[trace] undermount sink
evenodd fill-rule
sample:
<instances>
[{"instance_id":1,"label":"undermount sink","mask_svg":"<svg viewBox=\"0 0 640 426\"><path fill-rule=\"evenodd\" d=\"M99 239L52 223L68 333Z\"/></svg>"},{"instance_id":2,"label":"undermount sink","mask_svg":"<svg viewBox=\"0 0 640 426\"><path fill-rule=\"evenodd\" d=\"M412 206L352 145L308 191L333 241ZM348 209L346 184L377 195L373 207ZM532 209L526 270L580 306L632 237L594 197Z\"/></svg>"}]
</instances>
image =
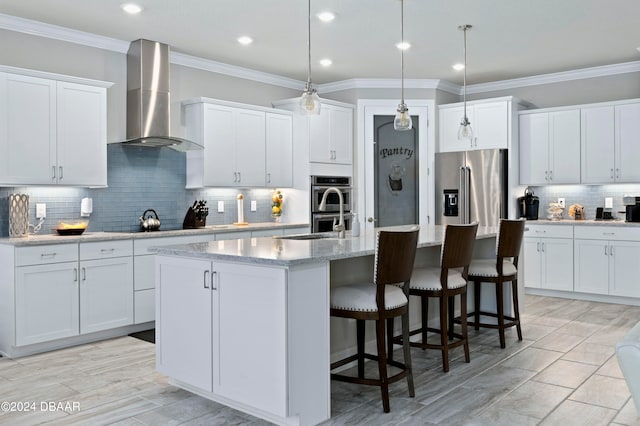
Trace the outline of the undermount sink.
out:
<instances>
[{"instance_id":1,"label":"undermount sink","mask_svg":"<svg viewBox=\"0 0 640 426\"><path fill-rule=\"evenodd\" d=\"M337 234L333 233L326 232L324 233L317 233L301 234L289 235L279 236L275 236L272 238L279 239L303 240L325 239L332 238L337 238Z\"/></svg>"}]
</instances>

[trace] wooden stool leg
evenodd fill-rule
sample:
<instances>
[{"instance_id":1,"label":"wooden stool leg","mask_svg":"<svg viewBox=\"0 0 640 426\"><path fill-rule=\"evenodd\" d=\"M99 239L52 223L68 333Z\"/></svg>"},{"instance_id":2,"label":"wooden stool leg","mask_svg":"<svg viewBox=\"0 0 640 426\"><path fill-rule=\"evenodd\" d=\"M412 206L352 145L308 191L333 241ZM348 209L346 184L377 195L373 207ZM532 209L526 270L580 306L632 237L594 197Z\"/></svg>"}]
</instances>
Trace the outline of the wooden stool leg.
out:
<instances>
[{"instance_id":1,"label":"wooden stool leg","mask_svg":"<svg viewBox=\"0 0 640 426\"><path fill-rule=\"evenodd\" d=\"M505 348L506 346L505 340L504 313L503 288L504 282L496 282L496 299L497 315L498 325L500 344L501 348Z\"/></svg>"},{"instance_id":2,"label":"wooden stool leg","mask_svg":"<svg viewBox=\"0 0 640 426\"><path fill-rule=\"evenodd\" d=\"M465 357L465 362L470 364L470 359L468 339L467 324L467 296L466 292L461 294L461 334L464 341L463 345Z\"/></svg>"},{"instance_id":3,"label":"wooden stool leg","mask_svg":"<svg viewBox=\"0 0 640 426\"><path fill-rule=\"evenodd\" d=\"M474 287L474 317L475 327L474 325L475 330L479 330L480 318L480 308L481 286L481 281L473 281Z\"/></svg>"},{"instance_id":4,"label":"wooden stool leg","mask_svg":"<svg viewBox=\"0 0 640 426\"><path fill-rule=\"evenodd\" d=\"M364 354L365 332L365 320L356 320L357 334L357 346L358 362L358 378L364 378Z\"/></svg>"},{"instance_id":5,"label":"wooden stool leg","mask_svg":"<svg viewBox=\"0 0 640 426\"><path fill-rule=\"evenodd\" d=\"M429 302L427 297L423 295L424 296L421 296L422 307L421 311L422 329L421 328L422 334L422 343L426 344L428 336L427 337L428 317L428 304Z\"/></svg>"},{"instance_id":6,"label":"wooden stool leg","mask_svg":"<svg viewBox=\"0 0 640 426\"><path fill-rule=\"evenodd\" d=\"M514 308L514 316L516 324L516 328L519 341L523 341L520 321L519 310L517 287L517 279L512 280L512 297Z\"/></svg>"},{"instance_id":7,"label":"wooden stool leg","mask_svg":"<svg viewBox=\"0 0 640 426\"><path fill-rule=\"evenodd\" d=\"M449 339L450 341L454 339L453 333L454 329L454 316L455 298L453 297L449 297L448 300L448 331Z\"/></svg>"},{"instance_id":8,"label":"wooden stool leg","mask_svg":"<svg viewBox=\"0 0 640 426\"><path fill-rule=\"evenodd\" d=\"M404 358L404 362L405 366L408 370L407 379L408 388L410 397L414 397L415 395L413 376L412 372L411 353L411 348L409 338L409 317L408 313L401 316L402 326L402 337Z\"/></svg>"},{"instance_id":9,"label":"wooden stool leg","mask_svg":"<svg viewBox=\"0 0 640 426\"><path fill-rule=\"evenodd\" d=\"M389 361L393 361L393 350L394 318L392 317L387 319L387 357ZM404 340L403 343L404 345Z\"/></svg>"},{"instance_id":10,"label":"wooden stool leg","mask_svg":"<svg viewBox=\"0 0 640 426\"><path fill-rule=\"evenodd\" d=\"M443 368L444 372L448 372L449 370L448 338L447 323L448 325L447 314L447 301L445 296L440 296L439 300L440 310L440 332L442 352Z\"/></svg>"},{"instance_id":11,"label":"wooden stool leg","mask_svg":"<svg viewBox=\"0 0 640 426\"><path fill-rule=\"evenodd\" d=\"M390 412L389 394L388 387L389 386L387 374L387 363L385 351L385 320L376 320L376 336L378 355L378 365L382 399L383 401L383 411L386 413Z\"/></svg>"}]
</instances>

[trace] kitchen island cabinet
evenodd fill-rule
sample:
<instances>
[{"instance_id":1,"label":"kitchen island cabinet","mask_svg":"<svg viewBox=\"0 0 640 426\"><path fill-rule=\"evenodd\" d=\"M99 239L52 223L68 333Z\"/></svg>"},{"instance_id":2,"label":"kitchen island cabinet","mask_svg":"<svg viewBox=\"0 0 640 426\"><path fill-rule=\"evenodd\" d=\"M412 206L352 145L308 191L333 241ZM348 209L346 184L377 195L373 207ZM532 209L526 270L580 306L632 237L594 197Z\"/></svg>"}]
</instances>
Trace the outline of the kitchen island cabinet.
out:
<instances>
[{"instance_id":1,"label":"kitchen island cabinet","mask_svg":"<svg viewBox=\"0 0 640 426\"><path fill-rule=\"evenodd\" d=\"M33 185L107 186L107 112L107 98L106 89L112 84L95 81L23 70L24 74L5 72L0 67L0 186Z\"/></svg>"},{"instance_id":2,"label":"kitchen island cabinet","mask_svg":"<svg viewBox=\"0 0 640 426\"><path fill-rule=\"evenodd\" d=\"M318 424L330 418L330 382L329 367L331 359L352 348L355 338L341 324L330 334L329 307L329 287L353 281L369 281L373 272L373 257L375 250L375 229L352 238L348 231L346 239L329 238L310 240L262 238L238 241L234 244L219 245L215 242L156 248L157 364L157 369L170 377L170 383L205 397L278 424ZM416 266L439 265L443 226L421 228ZM496 228L481 227L473 251L481 257L495 257ZM418 315L411 319L417 325Z\"/></svg>"}]
</instances>

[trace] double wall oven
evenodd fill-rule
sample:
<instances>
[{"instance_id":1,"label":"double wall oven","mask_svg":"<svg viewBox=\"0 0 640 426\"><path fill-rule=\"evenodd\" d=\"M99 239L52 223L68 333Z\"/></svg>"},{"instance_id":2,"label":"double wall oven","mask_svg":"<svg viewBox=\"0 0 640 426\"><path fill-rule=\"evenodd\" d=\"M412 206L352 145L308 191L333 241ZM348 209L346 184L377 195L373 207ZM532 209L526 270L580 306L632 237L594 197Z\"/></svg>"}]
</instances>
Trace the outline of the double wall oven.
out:
<instances>
[{"instance_id":1,"label":"double wall oven","mask_svg":"<svg viewBox=\"0 0 640 426\"><path fill-rule=\"evenodd\" d=\"M323 212L318 209L325 192L329 188L334 187L340 190L343 196L344 204L344 214L345 230L351 230L353 193L351 182L351 177L335 176L311 176L311 216L312 232L328 232L333 231L334 218L337 224L339 220L339 197L335 192L331 192L327 195L326 208Z\"/></svg>"}]
</instances>

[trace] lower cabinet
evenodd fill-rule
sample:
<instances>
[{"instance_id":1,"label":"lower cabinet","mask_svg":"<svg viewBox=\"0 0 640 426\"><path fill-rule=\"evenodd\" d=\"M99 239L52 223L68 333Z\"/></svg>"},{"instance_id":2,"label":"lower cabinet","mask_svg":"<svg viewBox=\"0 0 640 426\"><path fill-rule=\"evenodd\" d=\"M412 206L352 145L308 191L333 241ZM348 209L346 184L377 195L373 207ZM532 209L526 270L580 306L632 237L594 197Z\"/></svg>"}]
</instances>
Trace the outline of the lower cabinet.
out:
<instances>
[{"instance_id":1,"label":"lower cabinet","mask_svg":"<svg viewBox=\"0 0 640 426\"><path fill-rule=\"evenodd\" d=\"M640 297L640 285L636 279L640 274L640 241L617 241L582 239L575 239L575 291L591 293L630 297Z\"/></svg>"},{"instance_id":2,"label":"lower cabinet","mask_svg":"<svg viewBox=\"0 0 640 426\"><path fill-rule=\"evenodd\" d=\"M68 262L17 267L15 278L15 297L16 345L20 346L79 335L79 303L78 280L78 263L74 262Z\"/></svg>"},{"instance_id":3,"label":"lower cabinet","mask_svg":"<svg viewBox=\"0 0 640 426\"><path fill-rule=\"evenodd\" d=\"M574 291L573 250L573 226L543 225L527 225L528 229L525 233L524 244L524 257L525 261L524 274L524 287L569 291Z\"/></svg>"},{"instance_id":4,"label":"lower cabinet","mask_svg":"<svg viewBox=\"0 0 640 426\"><path fill-rule=\"evenodd\" d=\"M286 269L257 267L249 265L162 256L158 266L157 301L157 369L168 376L216 395L283 417L287 416L287 324Z\"/></svg>"}]
</instances>

